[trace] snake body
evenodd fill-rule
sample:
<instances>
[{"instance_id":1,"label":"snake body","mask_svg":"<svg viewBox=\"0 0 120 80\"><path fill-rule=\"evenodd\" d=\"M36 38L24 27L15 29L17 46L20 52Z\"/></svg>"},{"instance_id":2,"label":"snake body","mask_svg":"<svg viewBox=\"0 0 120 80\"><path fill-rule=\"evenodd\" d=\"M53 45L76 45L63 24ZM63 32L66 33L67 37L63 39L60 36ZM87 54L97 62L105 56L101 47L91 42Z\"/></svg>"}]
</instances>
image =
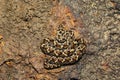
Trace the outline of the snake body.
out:
<instances>
[{"instance_id":1,"label":"snake body","mask_svg":"<svg viewBox=\"0 0 120 80\"><path fill-rule=\"evenodd\" d=\"M60 67L66 65L74 64L75 63L81 58L84 51L85 51L86 45L85 40L81 38L75 39L74 32L71 30L65 30L62 24L58 26L58 28L56 37L54 39L50 39L48 38L43 40L43 41L40 47L42 51L46 56L47 54L47 56L44 61L44 68L48 69L52 69Z\"/></svg>"}]
</instances>

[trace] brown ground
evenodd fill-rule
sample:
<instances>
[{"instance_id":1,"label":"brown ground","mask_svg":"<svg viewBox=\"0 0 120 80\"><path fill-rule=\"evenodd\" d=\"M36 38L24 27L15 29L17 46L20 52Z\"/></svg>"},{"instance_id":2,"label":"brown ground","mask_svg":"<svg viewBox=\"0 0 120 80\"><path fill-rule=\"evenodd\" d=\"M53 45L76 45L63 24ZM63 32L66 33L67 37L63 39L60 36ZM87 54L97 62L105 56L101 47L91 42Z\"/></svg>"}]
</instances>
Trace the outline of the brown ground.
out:
<instances>
[{"instance_id":1,"label":"brown ground","mask_svg":"<svg viewBox=\"0 0 120 80\"><path fill-rule=\"evenodd\" d=\"M85 37L88 42L86 53L79 62L73 65L65 66L56 69L50 70L48 70L44 69L43 64L44 54L41 52L40 47L41 42L44 38L54 36L53 29L57 30L56 29L57 24L56 23L62 21L55 18L55 14L58 16L59 11L61 11L65 9L65 8L58 10L58 14L52 9L56 6L59 7L55 0L0 0L0 80L120 80L120 0L60 0L59 4L66 6L70 9L72 13L68 16L72 16L72 20L68 21L67 22L65 18L64 20L69 24L69 27L76 26L81 26L81 22L82 24L82 28L76 28L78 33L80 31L79 36L81 33ZM77 25L73 24L71 24L73 19L77 19ZM61 12L59 17L64 16L61 14L66 14ZM52 28L50 27L52 24Z\"/></svg>"}]
</instances>

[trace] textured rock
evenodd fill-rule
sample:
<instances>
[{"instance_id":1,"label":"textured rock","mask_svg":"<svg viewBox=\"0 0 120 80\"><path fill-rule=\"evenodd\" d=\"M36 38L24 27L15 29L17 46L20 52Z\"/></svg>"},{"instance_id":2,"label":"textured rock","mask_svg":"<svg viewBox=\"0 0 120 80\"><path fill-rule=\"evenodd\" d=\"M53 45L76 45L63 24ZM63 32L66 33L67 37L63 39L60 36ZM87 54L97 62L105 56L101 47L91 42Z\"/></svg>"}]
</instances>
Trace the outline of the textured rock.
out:
<instances>
[{"instance_id":1,"label":"textured rock","mask_svg":"<svg viewBox=\"0 0 120 80\"><path fill-rule=\"evenodd\" d=\"M120 12L119 7L120 1L118 0L57 0L59 1L53 0L0 0L0 79L3 80L9 80L7 79L16 80L54 80L91 80L119 80L120 78L120 37ZM46 56L44 56L44 55L40 49L40 43L41 45L43 39L47 38L51 38L55 37L56 31L58 27L57 27L61 22L65 22L68 30L71 29L75 32L75 37L80 37L85 38L87 42L87 46L85 54L82 57L76 64L66 66L52 70L48 70L44 69L43 65L43 61Z\"/></svg>"}]
</instances>

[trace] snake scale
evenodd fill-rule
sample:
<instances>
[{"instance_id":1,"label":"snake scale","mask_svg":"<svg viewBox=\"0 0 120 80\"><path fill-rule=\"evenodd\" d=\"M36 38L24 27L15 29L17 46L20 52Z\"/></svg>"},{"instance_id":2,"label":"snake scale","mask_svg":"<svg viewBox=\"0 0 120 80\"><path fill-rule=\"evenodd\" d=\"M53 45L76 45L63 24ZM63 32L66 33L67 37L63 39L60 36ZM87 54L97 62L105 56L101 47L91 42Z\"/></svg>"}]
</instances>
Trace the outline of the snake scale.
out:
<instances>
[{"instance_id":1,"label":"snake scale","mask_svg":"<svg viewBox=\"0 0 120 80\"><path fill-rule=\"evenodd\" d=\"M48 38L43 40L43 41L40 47L42 52L46 55L44 62L44 68L48 69L52 69L61 67L61 66L73 64L77 62L82 56L82 55L84 52L86 48L86 45L85 40L81 38L75 39L74 32L71 30L65 30L63 25L61 25L63 24L59 25L59 27L58 27L56 35L54 39L50 39Z\"/></svg>"}]
</instances>

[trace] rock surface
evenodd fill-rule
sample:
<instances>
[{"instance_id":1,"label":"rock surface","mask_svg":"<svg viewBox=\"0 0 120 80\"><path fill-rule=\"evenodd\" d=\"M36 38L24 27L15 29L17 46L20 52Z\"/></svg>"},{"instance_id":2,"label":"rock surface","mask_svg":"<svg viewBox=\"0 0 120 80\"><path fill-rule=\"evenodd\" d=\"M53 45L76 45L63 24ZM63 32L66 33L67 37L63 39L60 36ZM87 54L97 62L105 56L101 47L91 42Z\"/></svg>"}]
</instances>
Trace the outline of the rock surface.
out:
<instances>
[{"instance_id":1,"label":"rock surface","mask_svg":"<svg viewBox=\"0 0 120 80\"><path fill-rule=\"evenodd\" d=\"M57 0L59 1L53 0L0 0L0 19L1 17L0 24L0 80L56 80L120 80L120 10L119 5L120 7L120 1L118 0ZM48 70L44 69L43 65L43 61L45 57L45 56L40 49L40 45L42 41L44 38L48 38L54 36L54 31L59 22L63 21L63 19L66 23L66 25L75 30L77 36L84 37L88 41L85 55L83 55L79 62L73 65L66 66L59 68L51 70ZM57 4L64 5L59 7L59 5ZM64 14L68 13L67 16ZM76 22L77 19L77 24Z\"/></svg>"}]
</instances>

